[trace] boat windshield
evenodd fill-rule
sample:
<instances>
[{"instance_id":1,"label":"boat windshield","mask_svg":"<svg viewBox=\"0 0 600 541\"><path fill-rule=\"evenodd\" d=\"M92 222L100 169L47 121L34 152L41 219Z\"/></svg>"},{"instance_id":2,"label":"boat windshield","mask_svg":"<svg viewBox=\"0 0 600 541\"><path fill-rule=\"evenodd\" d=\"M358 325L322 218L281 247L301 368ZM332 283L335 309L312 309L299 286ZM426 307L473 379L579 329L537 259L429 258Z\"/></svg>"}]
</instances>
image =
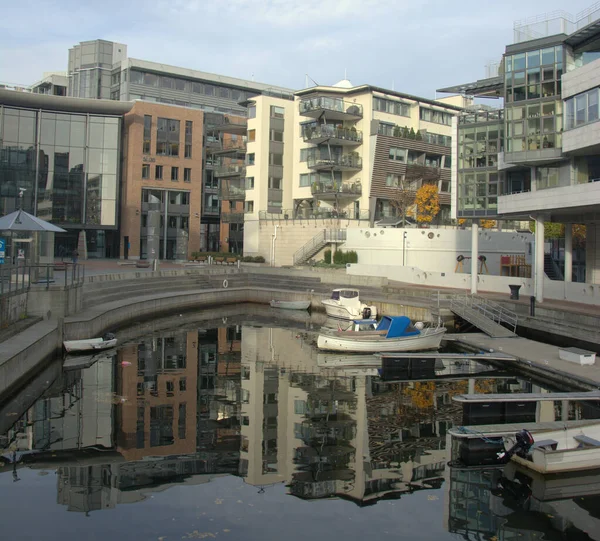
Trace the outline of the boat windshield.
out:
<instances>
[{"instance_id":1,"label":"boat windshield","mask_svg":"<svg viewBox=\"0 0 600 541\"><path fill-rule=\"evenodd\" d=\"M335 300L339 300L340 296L340 292L338 291L333 291L331 297L331 299Z\"/></svg>"},{"instance_id":2,"label":"boat windshield","mask_svg":"<svg viewBox=\"0 0 600 541\"><path fill-rule=\"evenodd\" d=\"M339 293L342 298L346 298L349 299L358 297L359 293L358 291L354 290L341 290Z\"/></svg>"}]
</instances>

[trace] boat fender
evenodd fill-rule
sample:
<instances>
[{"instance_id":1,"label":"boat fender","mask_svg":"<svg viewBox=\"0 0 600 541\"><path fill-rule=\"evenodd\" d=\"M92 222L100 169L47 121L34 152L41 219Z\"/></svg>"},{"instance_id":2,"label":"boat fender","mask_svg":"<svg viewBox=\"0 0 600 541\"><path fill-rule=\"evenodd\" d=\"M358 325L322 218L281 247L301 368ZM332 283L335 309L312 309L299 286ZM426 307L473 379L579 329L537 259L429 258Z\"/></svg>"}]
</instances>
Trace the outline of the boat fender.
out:
<instances>
[{"instance_id":1,"label":"boat fender","mask_svg":"<svg viewBox=\"0 0 600 541\"><path fill-rule=\"evenodd\" d=\"M223 288L227 288L228 286L228 281L226 278L223 282Z\"/></svg>"},{"instance_id":2,"label":"boat fender","mask_svg":"<svg viewBox=\"0 0 600 541\"><path fill-rule=\"evenodd\" d=\"M365 307L363 310L362 315L363 319L369 319L371 316L371 310L369 307Z\"/></svg>"},{"instance_id":3,"label":"boat fender","mask_svg":"<svg viewBox=\"0 0 600 541\"><path fill-rule=\"evenodd\" d=\"M424 329L424 323L420 321L416 322L415 325L414 325L416 329L421 331L422 330Z\"/></svg>"}]
</instances>

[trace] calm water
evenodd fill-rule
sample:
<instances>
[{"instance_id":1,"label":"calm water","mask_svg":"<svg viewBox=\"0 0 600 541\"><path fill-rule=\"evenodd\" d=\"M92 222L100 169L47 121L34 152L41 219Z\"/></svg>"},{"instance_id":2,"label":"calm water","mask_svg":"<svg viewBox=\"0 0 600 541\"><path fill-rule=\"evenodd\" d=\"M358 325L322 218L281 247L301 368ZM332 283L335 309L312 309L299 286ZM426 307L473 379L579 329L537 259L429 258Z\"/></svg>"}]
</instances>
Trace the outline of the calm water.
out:
<instances>
[{"instance_id":1,"label":"calm water","mask_svg":"<svg viewBox=\"0 0 600 541\"><path fill-rule=\"evenodd\" d=\"M475 362L439 360L403 374L381 374L375 366L351 367L345 357L318 354L313 344L314 321L276 321L253 314L198 324L183 314L173 329L173 318L119 332L122 347L89 366L63 370L62 360L54 363L0 409L0 527L3 539L170 540L177 539L294 540L398 538L409 539L600 539L600 501L590 496L544 503L539 487L532 492L515 482L515 472L493 469L447 467L446 436L449 427L462 424L462 410L451 398L474 387L476 392L529 392L541 389L535 383Z\"/></svg>"}]
</instances>

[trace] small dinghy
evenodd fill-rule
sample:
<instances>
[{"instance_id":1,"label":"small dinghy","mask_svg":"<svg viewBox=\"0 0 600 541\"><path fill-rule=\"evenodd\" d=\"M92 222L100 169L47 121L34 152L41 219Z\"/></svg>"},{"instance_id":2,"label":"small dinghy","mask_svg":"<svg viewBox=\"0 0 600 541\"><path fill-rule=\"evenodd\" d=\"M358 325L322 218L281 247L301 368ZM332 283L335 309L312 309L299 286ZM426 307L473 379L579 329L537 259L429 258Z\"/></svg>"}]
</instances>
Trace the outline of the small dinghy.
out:
<instances>
[{"instance_id":1,"label":"small dinghy","mask_svg":"<svg viewBox=\"0 0 600 541\"><path fill-rule=\"evenodd\" d=\"M117 337L112 333L108 333L100 338L93 338L81 340L64 341L63 345L67 353L74 353L96 351L108 349L117 346Z\"/></svg>"},{"instance_id":2,"label":"small dinghy","mask_svg":"<svg viewBox=\"0 0 600 541\"><path fill-rule=\"evenodd\" d=\"M274 300L270 300L270 306L274 308L293 310L306 310L310 307L311 301L307 300L308 301L290 301Z\"/></svg>"}]
</instances>

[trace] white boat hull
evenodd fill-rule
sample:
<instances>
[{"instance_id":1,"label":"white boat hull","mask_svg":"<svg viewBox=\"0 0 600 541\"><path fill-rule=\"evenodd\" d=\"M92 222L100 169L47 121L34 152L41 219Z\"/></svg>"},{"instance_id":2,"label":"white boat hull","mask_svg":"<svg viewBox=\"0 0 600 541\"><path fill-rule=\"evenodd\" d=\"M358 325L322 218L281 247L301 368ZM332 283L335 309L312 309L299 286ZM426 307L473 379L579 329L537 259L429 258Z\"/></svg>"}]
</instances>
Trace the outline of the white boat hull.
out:
<instances>
[{"instance_id":1,"label":"white boat hull","mask_svg":"<svg viewBox=\"0 0 600 541\"><path fill-rule=\"evenodd\" d=\"M284 301L272 300L269 305L274 308L286 309L293 310L306 310L310 307L311 301Z\"/></svg>"},{"instance_id":2,"label":"white boat hull","mask_svg":"<svg viewBox=\"0 0 600 541\"><path fill-rule=\"evenodd\" d=\"M405 352L430 350L439 348L446 329L442 328L436 329L431 328L423 330L420 335L396 338L386 338L378 334L364 333L338 332L319 335L317 341L318 348L324 350L337 351L379 353L384 352Z\"/></svg>"},{"instance_id":3,"label":"white boat hull","mask_svg":"<svg viewBox=\"0 0 600 541\"><path fill-rule=\"evenodd\" d=\"M92 351L98 351L112 348L117 345L117 339L105 340L101 338L94 338L92 339L68 341L63 342L63 345L67 353L85 352Z\"/></svg>"},{"instance_id":4,"label":"white boat hull","mask_svg":"<svg viewBox=\"0 0 600 541\"><path fill-rule=\"evenodd\" d=\"M321 301L324 306L327 316L339 319L350 320L359 319L363 317L363 312L365 308L369 308L371 311L371 317L376 317L376 308L373 306L362 305L358 308L336 304L336 301L331 301L330 299Z\"/></svg>"}]
</instances>

